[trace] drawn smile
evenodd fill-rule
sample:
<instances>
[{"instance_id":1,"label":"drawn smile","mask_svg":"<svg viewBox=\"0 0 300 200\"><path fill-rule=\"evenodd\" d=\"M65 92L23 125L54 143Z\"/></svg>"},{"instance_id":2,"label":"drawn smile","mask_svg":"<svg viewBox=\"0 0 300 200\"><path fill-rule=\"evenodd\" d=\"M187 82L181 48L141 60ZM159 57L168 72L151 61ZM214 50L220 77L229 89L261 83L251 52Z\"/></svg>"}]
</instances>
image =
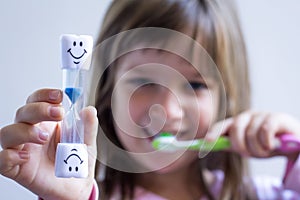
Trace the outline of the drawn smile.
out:
<instances>
[{"instance_id":1,"label":"drawn smile","mask_svg":"<svg viewBox=\"0 0 300 200\"><path fill-rule=\"evenodd\" d=\"M81 56L77 57L72 54L71 49L71 48L66 52L70 53L70 54L73 58L77 60L82 58L87 52L84 48L84 50L83 54ZM73 61L75 64L79 64L80 62L81 61L75 62L77 61Z\"/></svg>"}]
</instances>

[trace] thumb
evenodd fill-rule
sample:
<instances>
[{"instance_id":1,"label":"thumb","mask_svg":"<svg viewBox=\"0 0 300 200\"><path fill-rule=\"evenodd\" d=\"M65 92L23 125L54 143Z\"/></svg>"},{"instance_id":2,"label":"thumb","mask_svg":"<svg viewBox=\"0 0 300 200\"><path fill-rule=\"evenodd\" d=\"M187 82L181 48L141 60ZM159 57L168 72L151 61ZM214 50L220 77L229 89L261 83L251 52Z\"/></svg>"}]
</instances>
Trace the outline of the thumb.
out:
<instances>
[{"instance_id":1,"label":"thumb","mask_svg":"<svg viewBox=\"0 0 300 200\"><path fill-rule=\"evenodd\" d=\"M229 130L233 122L233 118L229 118L218 122L211 126L211 127L208 131L204 139L204 142L216 142L216 141L221 135L225 135ZM198 156L199 158L203 158L211 151L213 147L211 147L211 149L205 151L201 151L201 147Z\"/></svg>"},{"instance_id":2,"label":"thumb","mask_svg":"<svg viewBox=\"0 0 300 200\"><path fill-rule=\"evenodd\" d=\"M228 118L226 119L225 119L216 123L213 125L212 126L207 133L206 138L206 139L210 141L214 141L218 139L219 137L228 133L233 123L233 118Z\"/></svg>"},{"instance_id":3,"label":"thumb","mask_svg":"<svg viewBox=\"0 0 300 200\"><path fill-rule=\"evenodd\" d=\"M97 112L95 108L91 106L88 106L82 110L81 116L84 124L84 141L87 146L87 148L89 156L89 174L93 174L94 173L95 163L97 156L97 147L96 140L97 136L98 126Z\"/></svg>"},{"instance_id":4,"label":"thumb","mask_svg":"<svg viewBox=\"0 0 300 200\"><path fill-rule=\"evenodd\" d=\"M96 148L96 139L98 127L97 111L96 110L93 106L88 106L82 110L82 118L84 125L84 139L85 143L87 146Z\"/></svg>"}]
</instances>

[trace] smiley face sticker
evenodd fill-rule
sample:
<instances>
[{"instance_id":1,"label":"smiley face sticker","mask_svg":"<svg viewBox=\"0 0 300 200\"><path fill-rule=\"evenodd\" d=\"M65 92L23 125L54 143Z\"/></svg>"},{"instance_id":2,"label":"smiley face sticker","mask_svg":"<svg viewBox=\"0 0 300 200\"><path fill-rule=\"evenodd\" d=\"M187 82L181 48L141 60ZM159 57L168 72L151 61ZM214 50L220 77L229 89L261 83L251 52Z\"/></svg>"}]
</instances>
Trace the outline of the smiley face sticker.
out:
<instances>
[{"instance_id":1,"label":"smiley face sticker","mask_svg":"<svg viewBox=\"0 0 300 200\"><path fill-rule=\"evenodd\" d=\"M67 69L84 69L88 70L91 62L91 57L93 45L93 39L91 36L85 35L81 35L65 34L61 36L61 46L62 68Z\"/></svg>"}]
</instances>

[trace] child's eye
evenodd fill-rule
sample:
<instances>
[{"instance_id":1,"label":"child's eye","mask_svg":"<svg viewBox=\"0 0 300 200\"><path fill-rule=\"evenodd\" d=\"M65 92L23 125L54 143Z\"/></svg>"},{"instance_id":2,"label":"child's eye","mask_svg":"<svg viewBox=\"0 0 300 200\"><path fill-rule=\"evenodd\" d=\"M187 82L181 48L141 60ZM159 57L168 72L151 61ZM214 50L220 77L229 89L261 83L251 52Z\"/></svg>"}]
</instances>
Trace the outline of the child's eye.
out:
<instances>
[{"instance_id":1,"label":"child's eye","mask_svg":"<svg viewBox=\"0 0 300 200\"><path fill-rule=\"evenodd\" d=\"M149 80L142 78L137 78L135 79L131 79L130 78L129 83L136 85L140 85L141 86L145 84L149 83Z\"/></svg>"},{"instance_id":2,"label":"child's eye","mask_svg":"<svg viewBox=\"0 0 300 200\"><path fill-rule=\"evenodd\" d=\"M135 78L137 79L133 79L129 80L129 83L134 85L135 86L141 87L152 86L156 85L154 82L148 79L142 78Z\"/></svg>"},{"instance_id":3,"label":"child's eye","mask_svg":"<svg viewBox=\"0 0 300 200\"><path fill-rule=\"evenodd\" d=\"M199 82L190 82L189 85L192 89L196 91L206 89L208 89L208 87L205 83Z\"/></svg>"}]
</instances>

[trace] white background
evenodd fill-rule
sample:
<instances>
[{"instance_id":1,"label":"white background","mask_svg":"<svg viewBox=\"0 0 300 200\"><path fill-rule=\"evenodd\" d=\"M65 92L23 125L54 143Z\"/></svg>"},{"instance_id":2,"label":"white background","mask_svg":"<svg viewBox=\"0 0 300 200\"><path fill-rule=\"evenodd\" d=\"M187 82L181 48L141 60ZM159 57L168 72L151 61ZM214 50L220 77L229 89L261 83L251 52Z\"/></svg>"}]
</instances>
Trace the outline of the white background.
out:
<instances>
[{"instance_id":1,"label":"white background","mask_svg":"<svg viewBox=\"0 0 300 200\"><path fill-rule=\"evenodd\" d=\"M1 29L0 36L0 87L1 95L0 118L0 128L12 122L17 108L23 105L28 95L37 89L48 87L61 88L61 77L59 47L58 37L63 33L89 34L95 37L99 31L100 24L105 10L110 0L91 0L87 1L71 0L58 1L60 0L44 1L31 0L23 1L11 0L2 2L0 9L0 25ZM239 0L237 1L248 50L251 72L252 92L253 96L252 101L253 108L257 110L287 112L299 118L300 114L299 106L300 96L298 87L300 83L300 71L299 62L300 52L298 48L300 44L300 4L298 0ZM281 177L283 172L284 159L279 158L264 160L251 160L250 167L252 172L257 175L269 175ZM0 199L20 199L25 200L36 199L35 195L8 179L0 175Z\"/></svg>"}]
</instances>

